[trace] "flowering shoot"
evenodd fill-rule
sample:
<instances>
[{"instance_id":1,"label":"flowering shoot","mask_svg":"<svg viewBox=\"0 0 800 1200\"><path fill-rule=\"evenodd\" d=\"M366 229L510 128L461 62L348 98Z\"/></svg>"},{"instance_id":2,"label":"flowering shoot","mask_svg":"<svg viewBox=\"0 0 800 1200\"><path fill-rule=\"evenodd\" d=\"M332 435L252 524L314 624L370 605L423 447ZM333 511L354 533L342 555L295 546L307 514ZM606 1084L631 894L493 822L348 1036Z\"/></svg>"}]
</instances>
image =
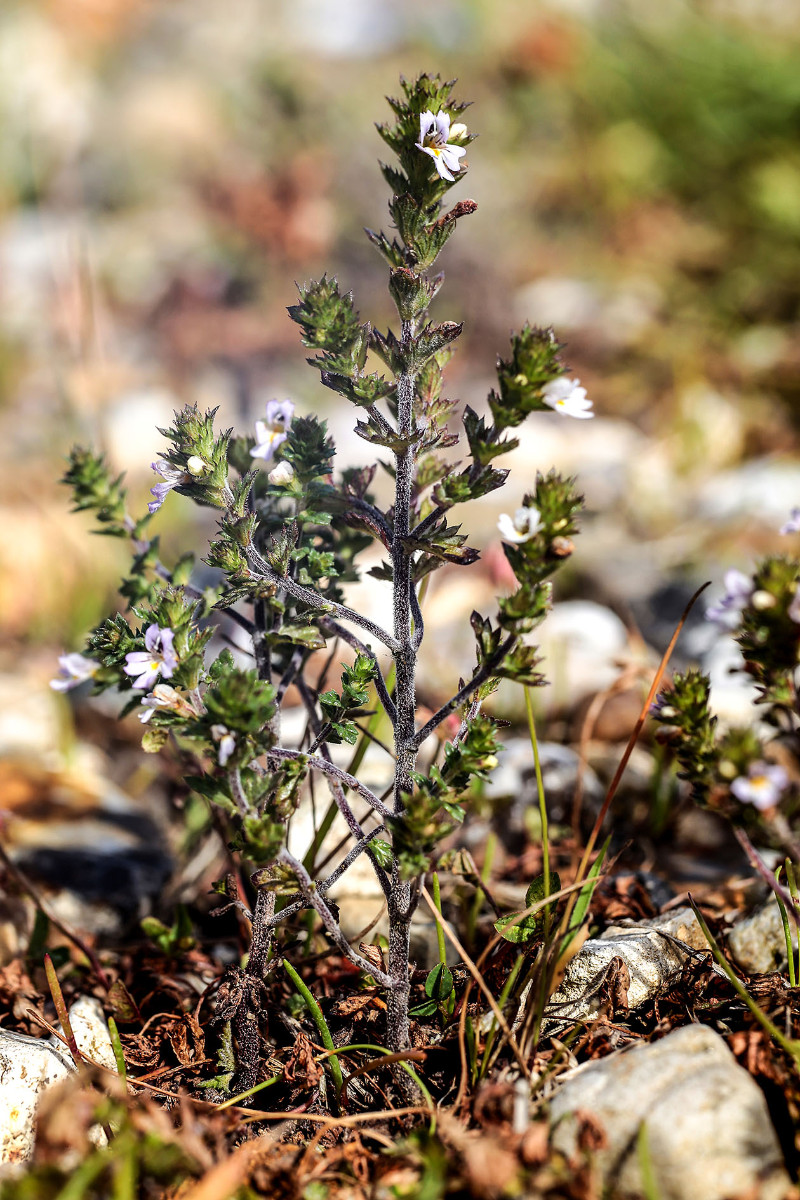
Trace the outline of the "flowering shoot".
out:
<instances>
[{"instance_id":1,"label":"flowering shoot","mask_svg":"<svg viewBox=\"0 0 800 1200\"><path fill-rule=\"evenodd\" d=\"M513 518L504 512L499 518L497 525L503 539L508 542L519 544L526 542L536 535L541 527L541 514L535 506L518 508Z\"/></svg>"},{"instance_id":2,"label":"flowering shoot","mask_svg":"<svg viewBox=\"0 0 800 1200\"><path fill-rule=\"evenodd\" d=\"M731 783L731 792L742 803L751 805L761 811L775 807L789 783L788 774L782 766L759 760L751 763L746 776L739 776Z\"/></svg>"}]
</instances>

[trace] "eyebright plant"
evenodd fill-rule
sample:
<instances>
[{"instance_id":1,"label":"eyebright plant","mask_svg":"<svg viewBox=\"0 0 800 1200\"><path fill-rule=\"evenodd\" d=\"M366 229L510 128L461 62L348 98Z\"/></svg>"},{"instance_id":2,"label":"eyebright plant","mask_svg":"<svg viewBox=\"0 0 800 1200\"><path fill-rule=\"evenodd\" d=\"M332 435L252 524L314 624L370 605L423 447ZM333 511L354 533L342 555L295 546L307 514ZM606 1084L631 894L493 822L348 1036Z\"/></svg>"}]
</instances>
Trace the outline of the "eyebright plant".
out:
<instances>
[{"instance_id":1,"label":"eyebright plant","mask_svg":"<svg viewBox=\"0 0 800 1200\"><path fill-rule=\"evenodd\" d=\"M246 967L232 969L219 988L218 1012L226 1058L225 1082L242 1091L258 1076L262 981L281 957L281 927L310 908L337 951L386 991L388 1047L399 1052L409 1045L409 930L425 875L436 863L443 838L462 822L473 781L485 778L497 763L497 727L482 705L501 679L541 686L536 649L526 640L551 608L551 575L571 553L582 501L571 479L541 473L499 525L517 585L489 615L471 614L477 662L469 678L423 725L417 720L416 673L425 633L420 594L429 576L445 564L466 568L480 557L451 515L453 509L502 487L509 473L495 463L519 443L510 433L534 412L591 417L585 390L568 378L553 330L527 326L513 336L483 416L466 406L455 431L457 404L443 395L443 371L463 326L428 316L444 277L431 271L457 226L478 207L468 198L446 207L450 190L464 181L472 136L459 118L467 106L452 97L453 84L422 74L389 101L394 120L376 127L393 161L380 167L390 189L391 233L367 231L386 265L400 325L383 333L361 318L352 296L326 275L301 287L289 311L325 388L356 409L355 433L368 444L369 467L334 471L334 444L318 415L298 415L290 400L271 400L252 437L215 428L214 414L186 406L163 433L168 444L152 467L158 476L148 514L131 517L122 480L112 476L102 455L73 449L65 477L78 509L93 509L104 533L132 540L133 562L121 590L129 605L90 633L85 656L65 655L59 689L90 678L96 692L115 688L146 725L144 747L152 752L171 742L189 760L188 783L216 809L253 883L252 943ZM328 889L361 854L368 858L387 901L389 929L387 959L353 949L342 932ZM316 876L313 847L302 861L287 847L287 826L311 772L323 778L350 834L350 847L327 877ZM219 572L215 588L193 587L194 556L166 566L150 523L172 493L218 511L218 527L204 560ZM379 708L392 729L394 764L388 758L386 800L334 761L330 747L364 740L362 717ZM347 603L347 584L359 578L363 552L377 541L387 557L372 573L385 582L393 620L387 629ZM291 684L307 710L308 736L299 748L282 742L280 716ZM225 648L210 662L209 642L234 622L251 640L253 667L245 670ZM350 653L338 686L318 693L319 651ZM394 482L394 502L382 510L371 492L378 460ZM447 719L457 731L443 747L439 736Z\"/></svg>"},{"instance_id":2,"label":"eyebright plant","mask_svg":"<svg viewBox=\"0 0 800 1200\"><path fill-rule=\"evenodd\" d=\"M756 684L760 723L719 732L710 705L710 679L697 669L675 675L671 687L662 692L650 710L660 726L659 738L670 746L680 766L679 775L690 783L693 800L727 815L737 825L760 834L798 859L800 847L793 831L798 811L796 771L790 769L800 758L800 699L798 695L798 672L800 668L800 559L786 555L773 555L760 560L751 576L733 567L724 576L725 593L719 601L706 609L706 618L733 636L741 655L741 668ZM800 510L795 509L779 532L788 535L800 532Z\"/></svg>"}]
</instances>

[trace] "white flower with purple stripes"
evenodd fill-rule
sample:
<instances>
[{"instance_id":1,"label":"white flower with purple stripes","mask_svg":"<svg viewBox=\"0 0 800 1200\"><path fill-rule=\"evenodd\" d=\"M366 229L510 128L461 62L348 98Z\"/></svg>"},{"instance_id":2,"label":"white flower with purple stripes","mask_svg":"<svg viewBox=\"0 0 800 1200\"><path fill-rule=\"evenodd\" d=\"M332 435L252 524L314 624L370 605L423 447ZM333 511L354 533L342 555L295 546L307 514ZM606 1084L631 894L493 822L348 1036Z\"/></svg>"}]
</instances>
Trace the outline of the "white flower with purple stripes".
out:
<instances>
[{"instance_id":1,"label":"white flower with purple stripes","mask_svg":"<svg viewBox=\"0 0 800 1200\"><path fill-rule=\"evenodd\" d=\"M136 651L127 653L124 673L134 677L132 688L148 691L155 685L160 675L166 678L171 678L178 664L178 660L173 647L174 633L170 628L163 629L153 622L147 629L145 635L146 651Z\"/></svg>"}]
</instances>

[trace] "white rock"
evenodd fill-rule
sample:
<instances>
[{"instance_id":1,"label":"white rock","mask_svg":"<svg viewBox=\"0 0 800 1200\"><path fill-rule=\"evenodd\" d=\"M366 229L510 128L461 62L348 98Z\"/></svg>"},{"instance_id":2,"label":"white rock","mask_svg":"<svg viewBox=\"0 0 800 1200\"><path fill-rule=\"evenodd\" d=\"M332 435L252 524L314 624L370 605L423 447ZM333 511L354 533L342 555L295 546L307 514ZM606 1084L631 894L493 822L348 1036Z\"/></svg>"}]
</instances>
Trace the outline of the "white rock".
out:
<instances>
[{"instance_id":1,"label":"white rock","mask_svg":"<svg viewBox=\"0 0 800 1200\"><path fill-rule=\"evenodd\" d=\"M544 1025L545 1033L556 1034L578 1021L592 1020L602 998L602 989L614 959L621 959L627 968L630 980L627 992L628 1009L634 1009L667 990L680 973L692 949L706 949L707 945L692 910L685 908L628 927L612 926L600 937L587 940L568 965L562 983L547 1003Z\"/></svg>"},{"instance_id":2,"label":"white rock","mask_svg":"<svg viewBox=\"0 0 800 1200\"><path fill-rule=\"evenodd\" d=\"M69 1010L70 1020L78 1049L94 1062L115 1071L117 1067L107 1023L101 1005L95 997L82 996L75 1001Z\"/></svg>"},{"instance_id":3,"label":"white rock","mask_svg":"<svg viewBox=\"0 0 800 1200\"><path fill-rule=\"evenodd\" d=\"M35 1112L40 1095L46 1089L66 1079L75 1069L71 1055L54 1039L38 1039L0 1028L0 1162L3 1173L11 1166L27 1161L32 1154L35 1130Z\"/></svg>"},{"instance_id":4,"label":"white rock","mask_svg":"<svg viewBox=\"0 0 800 1200\"><path fill-rule=\"evenodd\" d=\"M764 906L746 918L738 922L728 935L728 945L737 964L747 973L766 973L785 969L787 965L786 943L783 925L777 901L773 898ZM797 947L797 933L790 920L792 944Z\"/></svg>"},{"instance_id":5,"label":"white rock","mask_svg":"<svg viewBox=\"0 0 800 1200\"><path fill-rule=\"evenodd\" d=\"M54 1037L38 1039L0 1028L0 1176L31 1157L34 1145L36 1109L42 1092L72 1075L76 1069L73 1058L65 1046ZM79 1050L95 1062L116 1071L116 1063L106 1021L99 1001L92 997L84 996L78 998L69 1009L70 1020ZM99 1127L90 1131L90 1138L97 1144L105 1144L105 1136Z\"/></svg>"},{"instance_id":6,"label":"white rock","mask_svg":"<svg viewBox=\"0 0 800 1200\"><path fill-rule=\"evenodd\" d=\"M731 1197L757 1196L761 1200L783 1200L791 1186L763 1095L749 1074L737 1064L721 1037L707 1026L689 1025L674 1031L657 1042L637 1045L580 1068L563 1083L551 1102L554 1146L568 1155L576 1151L577 1110L588 1112L603 1125L608 1142L596 1152L595 1162L602 1176L603 1194L622 1200L641 1196L644 1191L637 1142L640 1129L645 1124L649 1154L660 1200L727 1200Z\"/></svg>"}]
</instances>

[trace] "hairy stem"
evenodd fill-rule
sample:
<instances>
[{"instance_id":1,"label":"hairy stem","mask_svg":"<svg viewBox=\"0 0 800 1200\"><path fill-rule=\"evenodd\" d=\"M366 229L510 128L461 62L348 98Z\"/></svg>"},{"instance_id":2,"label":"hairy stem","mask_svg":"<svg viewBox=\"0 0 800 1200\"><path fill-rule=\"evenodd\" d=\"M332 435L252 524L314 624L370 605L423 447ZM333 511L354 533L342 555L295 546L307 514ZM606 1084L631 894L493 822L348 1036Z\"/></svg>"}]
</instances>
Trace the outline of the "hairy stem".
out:
<instances>
[{"instance_id":1,"label":"hairy stem","mask_svg":"<svg viewBox=\"0 0 800 1200\"><path fill-rule=\"evenodd\" d=\"M416 756L415 733L415 671L417 647L414 643L413 620L415 604L412 555L403 547L410 530L416 448L413 442L415 377L407 369L397 379L398 433L408 443L395 453L396 477L393 537L391 551L393 572L394 636L396 644L393 650L396 672L395 696L396 716L394 727L395 747L394 814L399 817L404 811L404 797L411 794ZM401 878L395 861L389 905L389 973L391 981L388 998L387 1027L388 1046L391 1051L404 1051L409 1046L409 966L411 917L416 906L416 894L409 881ZM402 321L401 349L408 360L414 333L413 321Z\"/></svg>"}]
</instances>

